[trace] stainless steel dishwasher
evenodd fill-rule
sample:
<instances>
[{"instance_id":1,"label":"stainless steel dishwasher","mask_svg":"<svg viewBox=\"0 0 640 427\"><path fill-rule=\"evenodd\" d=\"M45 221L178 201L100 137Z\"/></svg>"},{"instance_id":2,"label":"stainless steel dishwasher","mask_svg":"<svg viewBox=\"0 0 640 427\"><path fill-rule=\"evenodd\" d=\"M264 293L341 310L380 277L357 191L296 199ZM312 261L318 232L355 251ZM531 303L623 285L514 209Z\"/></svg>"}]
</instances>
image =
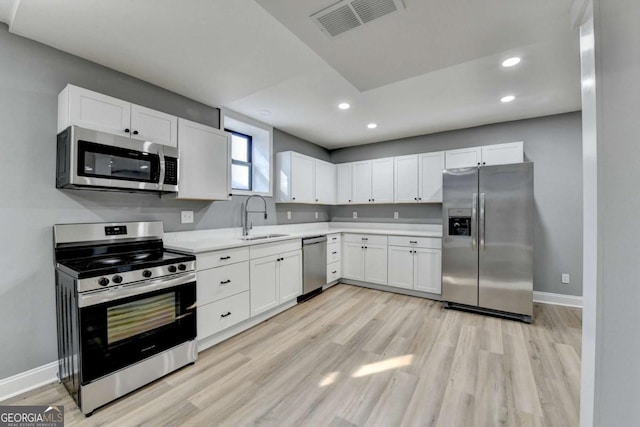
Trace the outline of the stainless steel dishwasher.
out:
<instances>
[{"instance_id":1,"label":"stainless steel dishwasher","mask_svg":"<svg viewBox=\"0 0 640 427\"><path fill-rule=\"evenodd\" d=\"M326 251L327 241L326 236L316 236L302 239L303 259L303 295L298 298L298 301L304 301L322 292L322 287L327 283L326 279L327 257Z\"/></svg>"}]
</instances>

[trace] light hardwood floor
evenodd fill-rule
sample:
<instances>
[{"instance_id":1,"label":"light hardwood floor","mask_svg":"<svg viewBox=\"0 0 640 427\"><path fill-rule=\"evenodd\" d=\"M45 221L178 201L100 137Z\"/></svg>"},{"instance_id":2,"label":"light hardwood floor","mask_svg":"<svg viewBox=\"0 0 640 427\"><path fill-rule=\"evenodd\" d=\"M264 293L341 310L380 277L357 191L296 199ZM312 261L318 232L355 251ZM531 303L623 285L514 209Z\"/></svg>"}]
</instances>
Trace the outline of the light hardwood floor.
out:
<instances>
[{"instance_id":1,"label":"light hardwood floor","mask_svg":"<svg viewBox=\"0 0 640 427\"><path fill-rule=\"evenodd\" d=\"M453 426L577 426L579 412L581 313L579 309L535 304L533 325L441 308L439 302L345 285L336 285L322 294L200 354L197 362L97 411L92 417L84 418L61 385L51 384L5 402L9 404L65 404L66 426L214 426Z\"/></svg>"}]
</instances>

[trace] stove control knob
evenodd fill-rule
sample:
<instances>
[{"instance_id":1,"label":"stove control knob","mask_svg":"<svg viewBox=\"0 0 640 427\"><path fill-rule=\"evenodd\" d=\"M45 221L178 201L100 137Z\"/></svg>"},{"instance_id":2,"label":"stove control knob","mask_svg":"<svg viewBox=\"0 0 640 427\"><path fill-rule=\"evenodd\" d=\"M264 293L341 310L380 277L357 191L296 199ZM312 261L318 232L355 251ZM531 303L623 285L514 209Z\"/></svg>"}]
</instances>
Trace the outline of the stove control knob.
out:
<instances>
[{"instance_id":1,"label":"stove control knob","mask_svg":"<svg viewBox=\"0 0 640 427\"><path fill-rule=\"evenodd\" d=\"M101 286L107 286L109 283L109 279L105 277L103 277L98 280L98 284Z\"/></svg>"},{"instance_id":2,"label":"stove control knob","mask_svg":"<svg viewBox=\"0 0 640 427\"><path fill-rule=\"evenodd\" d=\"M177 267L175 265L171 265L168 267L168 271L171 273L175 273L177 271Z\"/></svg>"},{"instance_id":3,"label":"stove control knob","mask_svg":"<svg viewBox=\"0 0 640 427\"><path fill-rule=\"evenodd\" d=\"M118 284L122 283L123 279L122 276L118 275L116 275L112 277L112 281L117 284Z\"/></svg>"},{"instance_id":4,"label":"stove control knob","mask_svg":"<svg viewBox=\"0 0 640 427\"><path fill-rule=\"evenodd\" d=\"M142 273L143 277L148 278L152 276L152 272L149 270L144 270Z\"/></svg>"},{"instance_id":5,"label":"stove control knob","mask_svg":"<svg viewBox=\"0 0 640 427\"><path fill-rule=\"evenodd\" d=\"M179 270L184 271L186 270L187 266L184 264L179 264L178 267Z\"/></svg>"}]
</instances>

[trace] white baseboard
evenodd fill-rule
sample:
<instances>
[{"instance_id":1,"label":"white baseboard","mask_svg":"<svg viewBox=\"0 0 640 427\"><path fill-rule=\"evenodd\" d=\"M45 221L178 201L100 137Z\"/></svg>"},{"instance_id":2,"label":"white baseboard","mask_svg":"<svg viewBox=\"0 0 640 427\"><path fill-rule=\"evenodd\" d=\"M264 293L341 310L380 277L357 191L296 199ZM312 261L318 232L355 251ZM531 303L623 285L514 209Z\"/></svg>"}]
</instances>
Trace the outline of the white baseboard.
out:
<instances>
[{"instance_id":1,"label":"white baseboard","mask_svg":"<svg viewBox=\"0 0 640 427\"><path fill-rule=\"evenodd\" d=\"M49 363L4 379L0 379L0 402L34 389L57 381L58 362L54 361Z\"/></svg>"},{"instance_id":2,"label":"white baseboard","mask_svg":"<svg viewBox=\"0 0 640 427\"><path fill-rule=\"evenodd\" d=\"M533 294L533 301L540 303L574 307L583 308L583 300L581 296L566 295L562 294L544 292L534 291Z\"/></svg>"}]
</instances>

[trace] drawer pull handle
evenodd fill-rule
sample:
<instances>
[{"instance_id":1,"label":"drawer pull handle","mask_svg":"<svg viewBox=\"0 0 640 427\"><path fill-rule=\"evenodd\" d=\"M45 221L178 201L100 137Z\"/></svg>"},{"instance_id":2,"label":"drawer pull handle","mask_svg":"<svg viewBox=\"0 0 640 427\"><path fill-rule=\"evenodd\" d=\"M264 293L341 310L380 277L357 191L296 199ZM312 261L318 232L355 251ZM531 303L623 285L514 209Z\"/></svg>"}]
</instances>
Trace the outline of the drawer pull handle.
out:
<instances>
[{"instance_id":1,"label":"drawer pull handle","mask_svg":"<svg viewBox=\"0 0 640 427\"><path fill-rule=\"evenodd\" d=\"M226 256L224 257L220 257L220 260L227 260L231 259L231 256Z\"/></svg>"},{"instance_id":2,"label":"drawer pull handle","mask_svg":"<svg viewBox=\"0 0 640 427\"><path fill-rule=\"evenodd\" d=\"M335 251L332 252L333 256L334 255L338 253Z\"/></svg>"},{"instance_id":3,"label":"drawer pull handle","mask_svg":"<svg viewBox=\"0 0 640 427\"><path fill-rule=\"evenodd\" d=\"M223 284L221 285L231 283L231 280L224 280L226 281L221 281L220 284Z\"/></svg>"},{"instance_id":4,"label":"drawer pull handle","mask_svg":"<svg viewBox=\"0 0 640 427\"><path fill-rule=\"evenodd\" d=\"M336 274L337 272L338 271L333 271L332 274Z\"/></svg>"},{"instance_id":5,"label":"drawer pull handle","mask_svg":"<svg viewBox=\"0 0 640 427\"><path fill-rule=\"evenodd\" d=\"M231 312L227 312L226 314L221 314L221 317L227 317L231 315Z\"/></svg>"},{"instance_id":6,"label":"drawer pull handle","mask_svg":"<svg viewBox=\"0 0 640 427\"><path fill-rule=\"evenodd\" d=\"M333 237L332 240L335 240L333 241L337 240L337 237Z\"/></svg>"},{"instance_id":7,"label":"drawer pull handle","mask_svg":"<svg viewBox=\"0 0 640 427\"><path fill-rule=\"evenodd\" d=\"M362 241L368 241L368 238L361 238Z\"/></svg>"},{"instance_id":8,"label":"drawer pull handle","mask_svg":"<svg viewBox=\"0 0 640 427\"><path fill-rule=\"evenodd\" d=\"M419 242L415 241L410 241L411 244L416 244Z\"/></svg>"}]
</instances>

